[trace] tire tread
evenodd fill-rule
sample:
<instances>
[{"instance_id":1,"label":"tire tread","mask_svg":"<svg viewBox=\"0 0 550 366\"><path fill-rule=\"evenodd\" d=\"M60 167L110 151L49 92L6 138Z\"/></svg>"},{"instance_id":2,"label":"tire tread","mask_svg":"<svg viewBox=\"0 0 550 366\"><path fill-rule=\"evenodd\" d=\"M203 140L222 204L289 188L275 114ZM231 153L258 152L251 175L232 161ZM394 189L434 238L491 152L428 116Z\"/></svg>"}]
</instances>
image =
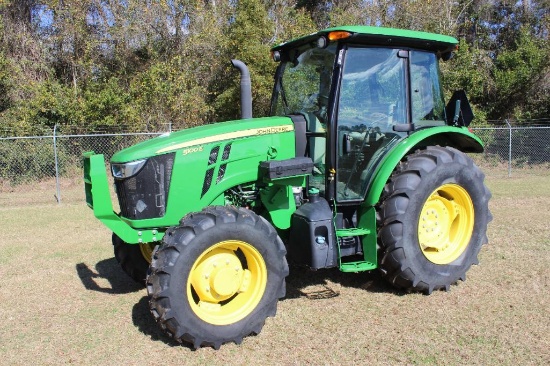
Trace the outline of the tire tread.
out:
<instances>
[{"instance_id":1,"label":"tire tread","mask_svg":"<svg viewBox=\"0 0 550 366\"><path fill-rule=\"evenodd\" d=\"M465 274L472 264L478 264L477 254L482 245L488 242L487 235L483 231L481 241L472 255L467 258L468 262L462 265L463 271L455 276L427 278L415 272L414 259L407 258L404 249L403 229L407 225L411 225L411 218L407 216L410 203L415 194L415 190L423 184L422 180L433 171L444 164L458 164L474 172L476 179L483 184L483 199L479 204L486 207L487 216L485 225L481 225L486 231L486 224L493 218L488 208L488 201L491 196L490 192L483 183L484 175L469 157L463 153L451 147L430 146L422 150L418 150L407 157L395 169L385 187L381 201L377 207L378 241L384 254L380 262L382 276L395 286L410 291L419 291L428 294L440 289L449 290L450 286L460 280L465 280Z\"/></svg>"},{"instance_id":2,"label":"tire tread","mask_svg":"<svg viewBox=\"0 0 550 366\"><path fill-rule=\"evenodd\" d=\"M276 291L276 296L271 303L266 306L266 316L275 316L278 299L285 296L285 284L284 277L288 276L289 270L285 257L286 250L275 229L263 218L246 209L232 206L210 206L199 212L186 215L180 222L179 226L169 229L164 237L164 243L155 251L146 281L148 293L150 297L149 305L150 310L156 321L170 336L180 342L185 342L190 344L196 349L202 346L208 346L219 349L222 344L228 342L241 343L243 338L251 334L258 334L263 326L265 319L258 321L252 320L249 328L243 334L237 334L229 339L212 338L185 324L180 324L172 314L172 298L169 293L170 279L173 274L175 264L180 254L196 237L217 225L237 223L244 224L266 233L266 240L270 243L276 245L276 252L281 258L282 267L278 269L283 279Z\"/></svg>"}]
</instances>

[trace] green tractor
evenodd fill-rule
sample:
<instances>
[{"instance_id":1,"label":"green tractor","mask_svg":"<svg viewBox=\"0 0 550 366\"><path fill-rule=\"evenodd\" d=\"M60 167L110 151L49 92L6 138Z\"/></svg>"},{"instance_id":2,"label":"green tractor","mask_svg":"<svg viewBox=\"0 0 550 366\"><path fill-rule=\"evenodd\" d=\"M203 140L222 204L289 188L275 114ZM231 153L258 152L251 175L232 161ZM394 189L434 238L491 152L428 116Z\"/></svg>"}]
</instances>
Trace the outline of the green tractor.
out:
<instances>
[{"instance_id":1,"label":"green tractor","mask_svg":"<svg viewBox=\"0 0 550 366\"><path fill-rule=\"evenodd\" d=\"M249 73L244 63L234 60L233 65L241 71L241 119L196 127L160 136L115 153L110 162L121 213L113 212L103 154L84 153L84 175L86 198L96 217L112 230L115 256L127 274L146 285L151 311L161 328L174 339L198 347L211 346L217 349L225 342L240 343L245 336L259 333L267 317L275 315L278 299L285 296L285 278L289 272L288 262L313 269L338 268L345 273L380 269L384 277L397 288L429 294L465 279L465 273L476 262L481 246L487 242L486 229L491 216L488 206L490 196L481 171L465 153L483 152L482 142L467 128L473 117L465 93L458 91L445 106L437 62L450 59L457 46L456 38L429 33L368 26L347 26L328 29L275 46L271 55L278 66L275 74L270 116L253 119Z\"/></svg>"}]
</instances>

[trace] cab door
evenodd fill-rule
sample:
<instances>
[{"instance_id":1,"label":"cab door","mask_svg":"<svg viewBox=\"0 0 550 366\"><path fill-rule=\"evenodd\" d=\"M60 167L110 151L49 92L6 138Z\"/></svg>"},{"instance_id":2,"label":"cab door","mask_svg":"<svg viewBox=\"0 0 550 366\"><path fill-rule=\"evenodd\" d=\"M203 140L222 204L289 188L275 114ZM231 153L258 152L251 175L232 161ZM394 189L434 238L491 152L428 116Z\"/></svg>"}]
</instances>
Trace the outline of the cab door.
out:
<instances>
[{"instance_id":1,"label":"cab door","mask_svg":"<svg viewBox=\"0 0 550 366\"><path fill-rule=\"evenodd\" d=\"M349 47L345 52L342 69L339 92L336 105L337 115L336 120L337 124L336 133L337 144L336 159L336 202L361 201L364 197L368 180L381 156L406 136L406 132L398 132L404 128L393 128L397 126L404 126L410 121L407 103L408 84L407 65L408 52L390 48L356 47Z\"/></svg>"}]
</instances>

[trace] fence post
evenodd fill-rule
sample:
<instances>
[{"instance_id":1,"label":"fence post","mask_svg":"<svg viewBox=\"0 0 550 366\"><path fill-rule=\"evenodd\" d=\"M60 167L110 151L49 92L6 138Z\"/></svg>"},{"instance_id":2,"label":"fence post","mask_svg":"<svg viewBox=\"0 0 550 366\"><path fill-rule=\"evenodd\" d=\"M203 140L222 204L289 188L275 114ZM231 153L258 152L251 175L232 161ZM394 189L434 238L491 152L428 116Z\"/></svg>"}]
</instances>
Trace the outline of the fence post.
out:
<instances>
[{"instance_id":1,"label":"fence post","mask_svg":"<svg viewBox=\"0 0 550 366\"><path fill-rule=\"evenodd\" d=\"M56 195L55 197L59 205L61 203L60 190L59 171L58 166L57 145L57 138L56 134L57 124L54 125L53 136L53 141L54 155L55 165L56 185Z\"/></svg>"},{"instance_id":2,"label":"fence post","mask_svg":"<svg viewBox=\"0 0 550 366\"><path fill-rule=\"evenodd\" d=\"M508 177L511 177L512 156L512 129L511 125L508 120L507 118L505 121L509 129L509 150L508 169Z\"/></svg>"}]
</instances>

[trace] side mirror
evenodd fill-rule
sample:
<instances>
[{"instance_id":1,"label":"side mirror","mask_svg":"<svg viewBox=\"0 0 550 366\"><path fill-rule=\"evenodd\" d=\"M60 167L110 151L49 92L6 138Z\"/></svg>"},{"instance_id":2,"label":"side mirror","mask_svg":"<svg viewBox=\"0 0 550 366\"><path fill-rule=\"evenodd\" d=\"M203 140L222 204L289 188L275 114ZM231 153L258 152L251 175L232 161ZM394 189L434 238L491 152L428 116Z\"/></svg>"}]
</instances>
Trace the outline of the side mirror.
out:
<instances>
[{"instance_id":1,"label":"side mirror","mask_svg":"<svg viewBox=\"0 0 550 366\"><path fill-rule=\"evenodd\" d=\"M446 112L447 122L449 125L460 126L468 127L474 117L474 114L472 110L466 94L463 90L459 90L454 92L451 98L446 107Z\"/></svg>"}]
</instances>

